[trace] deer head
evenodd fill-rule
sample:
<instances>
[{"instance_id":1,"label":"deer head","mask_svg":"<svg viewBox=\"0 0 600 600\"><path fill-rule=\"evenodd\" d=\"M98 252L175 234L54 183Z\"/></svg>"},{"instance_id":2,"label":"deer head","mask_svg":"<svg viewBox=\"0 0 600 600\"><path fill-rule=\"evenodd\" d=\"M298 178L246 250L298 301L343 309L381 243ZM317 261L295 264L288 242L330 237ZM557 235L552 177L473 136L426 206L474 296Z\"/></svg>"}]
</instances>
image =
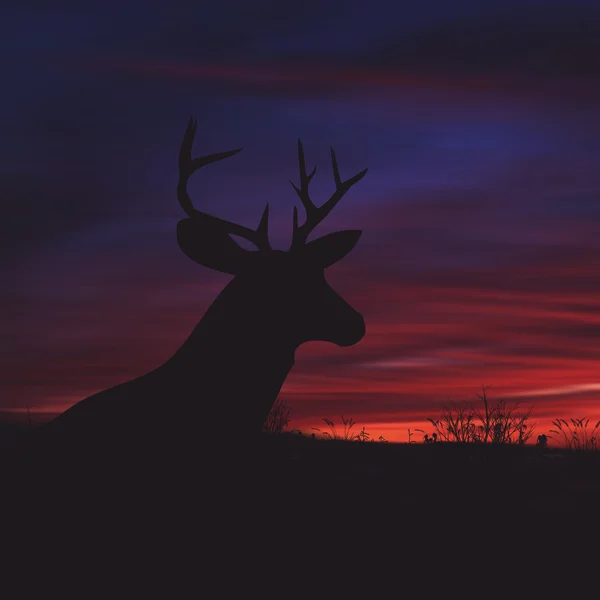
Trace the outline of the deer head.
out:
<instances>
[{"instance_id":1,"label":"deer head","mask_svg":"<svg viewBox=\"0 0 600 600\"><path fill-rule=\"evenodd\" d=\"M306 221L300 225L296 205L293 214L293 237L289 251L272 250L268 237L268 203L256 230L209 215L194 208L187 191L187 180L198 168L234 155L242 148L192 159L191 153L198 122L190 118L182 143L179 158L178 200L188 216L177 224L178 243L183 252L194 261L209 268L237 276L229 285L243 301L244 306L262 307L263 313L269 316L274 334L284 338L295 347L307 341L328 341L343 347L357 343L365 334L364 318L339 296L325 281L324 270L346 256L358 241L361 231L353 230L338 231L307 243L307 237L330 212L348 190L366 174L367 168L345 182L341 180L335 153L331 148L333 172L336 188L332 196L319 208L310 199L308 187L317 167L307 174L302 143L298 141L300 188L291 182L306 212ZM246 250L236 243L232 236L237 236L249 241L256 247L255 251ZM263 318L259 315L247 314L248 319ZM245 312L241 302L236 311Z\"/></svg>"}]
</instances>

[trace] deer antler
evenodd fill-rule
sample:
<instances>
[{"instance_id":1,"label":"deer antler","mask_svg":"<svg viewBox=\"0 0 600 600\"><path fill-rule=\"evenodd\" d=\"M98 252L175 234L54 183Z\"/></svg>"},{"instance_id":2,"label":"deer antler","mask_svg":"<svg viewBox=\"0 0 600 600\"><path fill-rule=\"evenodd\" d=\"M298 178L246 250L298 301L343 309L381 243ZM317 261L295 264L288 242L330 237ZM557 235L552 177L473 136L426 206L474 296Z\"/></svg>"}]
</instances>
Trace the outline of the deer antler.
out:
<instances>
[{"instance_id":1,"label":"deer antler","mask_svg":"<svg viewBox=\"0 0 600 600\"><path fill-rule=\"evenodd\" d=\"M187 183L191 175L198 169L204 166L231 156L241 151L241 148L230 151L208 155L192 159L191 154L192 146L197 127L197 121L191 116L182 142L179 157L179 178L177 192L179 202L186 213L198 222L204 222L205 227L210 228L211 234L220 233L225 235L234 234L251 242L260 250L270 250L271 248L268 238L268 223L269 207L267 203L258 227L256 230L210 215L195 209L187 191Z\"/></svg>"},{"instance_id":2,"label":"deer antler","mask_svg":"<svg viewBox=\"0 0 600 600\"><path fill-rule=\"evenodd\" d=\"M336 189L332 196L322 206L318 207L310 200L308 189L309 184L316 171L316 166L309 175L306 171L304 153L301 141L298 139L298 151L300 178L300 188L290 181L305 208L306 221L299 227L297 206L294 206L293 221L293 236L290 251L304 245L308 236L320 222L322 222L347 191L367 173L367 168L345 181L341 181L337 162L333 148L330 147L333 171Z\"/></svg>"}]
</instances>

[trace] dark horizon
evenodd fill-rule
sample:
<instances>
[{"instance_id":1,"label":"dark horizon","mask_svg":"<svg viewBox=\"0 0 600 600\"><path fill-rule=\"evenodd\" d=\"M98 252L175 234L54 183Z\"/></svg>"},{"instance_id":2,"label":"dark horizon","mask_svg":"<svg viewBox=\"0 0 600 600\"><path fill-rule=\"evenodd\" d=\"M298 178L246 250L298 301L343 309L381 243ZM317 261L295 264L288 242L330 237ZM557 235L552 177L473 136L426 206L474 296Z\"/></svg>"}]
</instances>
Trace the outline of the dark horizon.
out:
<instances>
[{"instance_id":1,"label":"dark horizon","mask_svg":"<svg viewBox=\"0 0 600 600\"><path fill-rule=\"evenodd\" d=\"M176 198L177 151L189 114L199 117L198 152L218 152L243 146L243 152L198 174L190 186L198 205L217 216L256 228L266 201L271 205L271 240L278 250L289 247L295 194L288 180L297 181L296 140L303 139L308 164L317 166L313 197L320 204L333 192L328 146L335 147L343 178L369 167L369 174L314 236L341 229L364 230L354 252L326 272L331 286L364 315L368 333L358 345L344 349L318 342L302 346L281 393L293 409L291 427L309 429L345 415L378 436L406 442L406 429L422 426L448 401L475 401L482 384L491 385L490 396L531 405L541 434L555 417L600 417L599 343L600 269L600 116L600 8L597 2L454 2L428 1L408 7L340 2L292 4L225 2L199 10L195 2L172 2L166 10L131 2L82 8L72 3L12 2L0 9L0 28L7 50L1 153L0 196L4 201L2 262L4 278L0 410L61 411L93 393L148 372L163 363L182 344L231 277L191 263L176 245L176 222L184 216Z\"/></svg>"}]
</instances>

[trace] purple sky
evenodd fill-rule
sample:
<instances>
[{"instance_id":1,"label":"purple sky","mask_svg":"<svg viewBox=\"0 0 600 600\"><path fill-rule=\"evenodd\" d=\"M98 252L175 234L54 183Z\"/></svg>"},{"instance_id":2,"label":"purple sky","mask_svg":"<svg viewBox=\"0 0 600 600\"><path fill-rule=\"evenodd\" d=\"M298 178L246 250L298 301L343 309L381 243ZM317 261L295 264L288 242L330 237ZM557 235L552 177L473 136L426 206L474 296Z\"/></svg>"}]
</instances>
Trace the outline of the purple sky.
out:
<instances>
[{"instance_id":1,"label":"purple sky","mask_svg":"<svg viewBox=\"0 0 600 600\"><path fill-rule=\"evenodd\" d=\"M193 264L176 246L175 225L184 215L176 200L177 154L189 114L199 119L195 151L205 154L243 146L243 153L200 171L189 184L196 205L217 216L255 227L267 201L271 206L271 241L282 250L289 246L295 195L288 180L297 181L296 139L301 137L309 165L318 165L311 196L320 205L333 191L328 145L335 147L343 179L367 167L370 172L348 194L314 236L344 228L365 229L356 250L327 273L332 286L366 317L367 337L352 349L315 344L303 347L282 392L293 407L294 426L319 426L323 417L351 416L374 431L402 440L407 426L437 412L442 401L471 399L485 383L499 395L534 402L540 420L566 416L600 416L600 376L596 375L600 344L600 4L596 1L422 1L411 6L388 2L219 2L214 5L175 1L159 9L128 0L91 5L79 2L4 2L0 11L2 87L0 98L0 166L2 295L0 409L62 410L85 396L157 367L177 349L230 278Z\"/></svg>"}]
</instances>

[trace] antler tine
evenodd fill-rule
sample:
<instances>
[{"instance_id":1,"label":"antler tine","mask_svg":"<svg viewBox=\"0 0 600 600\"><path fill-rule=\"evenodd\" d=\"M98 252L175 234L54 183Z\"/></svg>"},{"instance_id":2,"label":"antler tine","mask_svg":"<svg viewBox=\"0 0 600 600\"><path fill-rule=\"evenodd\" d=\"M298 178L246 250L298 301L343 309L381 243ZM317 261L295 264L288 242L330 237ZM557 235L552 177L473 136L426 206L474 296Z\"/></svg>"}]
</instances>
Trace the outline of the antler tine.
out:
<instances>
[{"instance_id":1,"label":"antler tine","mask_svg":"<svg viewBox=\"0 0 600 600\"><path fill-rule=\"evenodd\" d=\"M299 139L298 147L301 187L297 187L291 182L306 210L306 222L298 227L298 208L294 207L292 249L296 248L304 244L308 236L320 222L322 222L347 191L367 173L367 168L345 181L341 180L337 161L333 147L330 147L332 162L332 166L336 190L332 196L320 207L316 207L310 199L308 192L308 185L315 173L316 167L309 176L306 173L303 148Z\"/></svg>"},{"instance_id":2,"label":"antler tine","mask_svg":"<svg viewBox=\"0 0 600 600\"><path fill-rule=\"evenodd\" d=\"M300 139L298 139L298 153L300 177L300 189L290 180L290 182L298 195L306 211L307 215L312 214L317 208L312 202L309 196L308 186L316 171L316 165L310 174L306 174L306 168L303 147Z\"/></svg>"},{"instance_id":3,"label":"antler tine","mask_svg":"<svg viewBox=\"0 0 600 600\"><path fill-rule=\"evenodd\" d=\"M226 235L233 234L248 240L261 250L270 250L271 248L268 238L268 220L269 208L268 203L264 211L259 225L256 230L201 212L194 207L187 190L187 183L191 175L198 169L209 164L229 157L241 151L242 147L234 150L199 157L192 159L191 153L193 142L197 128L197 120L190 116L181 146L179 156L179 177L177 191L179 203L189 216L199 221L203 220L208 228Z\"/></svg>"},{"instance_id":4,"label":"antler tine","mask_svg":"<svg viewBox=\"0 0 600 600\"><path fill-rule=\"evenodd\" d=\"M330 198L319 210L321 221L325 218L336 204L353 185L362 179L369 169L367 168L345 181L342 181L340 177L338 165L333 147L330 147L332 162L332 167L336 186L336 190Z\"/></svg>"}]
</instances>

